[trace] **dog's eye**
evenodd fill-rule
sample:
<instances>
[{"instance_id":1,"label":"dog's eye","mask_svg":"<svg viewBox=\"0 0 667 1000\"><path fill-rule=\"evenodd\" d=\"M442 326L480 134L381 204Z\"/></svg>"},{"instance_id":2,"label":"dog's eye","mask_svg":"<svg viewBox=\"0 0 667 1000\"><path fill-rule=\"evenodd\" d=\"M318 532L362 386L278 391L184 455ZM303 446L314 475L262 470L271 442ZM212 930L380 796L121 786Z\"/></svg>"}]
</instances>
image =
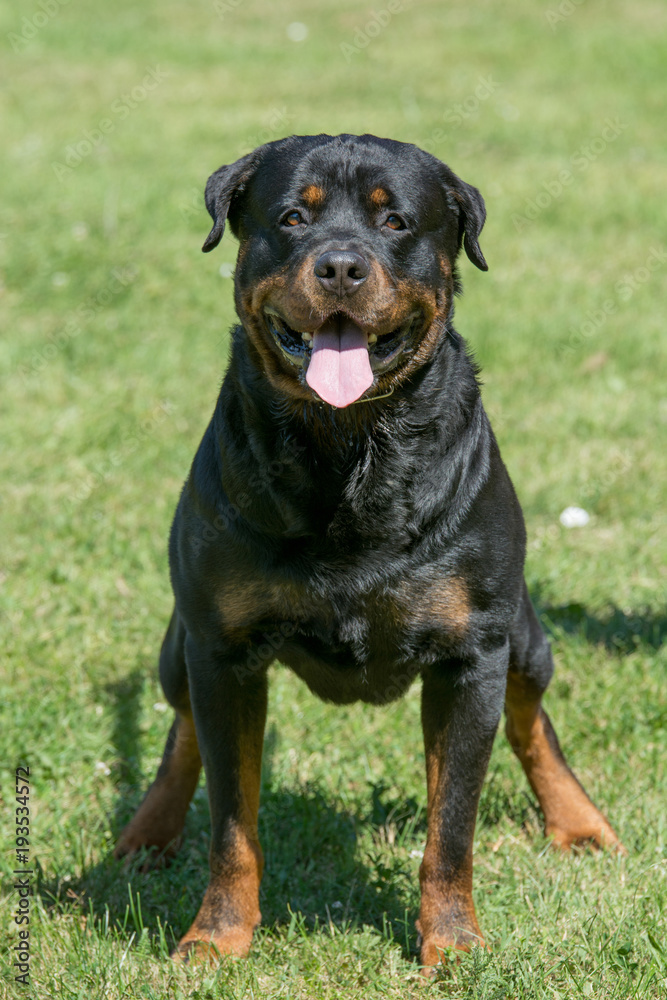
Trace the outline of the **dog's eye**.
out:
<instances>
[{"instance_id":1,"label":"dog's eye","mask_svg":"<svg viewBox=\"0 0 667 1000\"><path fill-rule=\"evenodd\" d=\"M295 210L288 213L282 220L283 224L289 226L293 227L298 225L304 223L304 219L299 212Z\"/></svg>"},{"instance_id":2,"label":"dog's eye","mask_svg":"<svg viewBox=\"0 0 667 1000\"><path fill-rule=\"evenodd\" d=\"M386 218L384 225L393 230L400 230L406 228L405 224L401 217L395 214L391 214Z\"/></svg>"}]
</instances>

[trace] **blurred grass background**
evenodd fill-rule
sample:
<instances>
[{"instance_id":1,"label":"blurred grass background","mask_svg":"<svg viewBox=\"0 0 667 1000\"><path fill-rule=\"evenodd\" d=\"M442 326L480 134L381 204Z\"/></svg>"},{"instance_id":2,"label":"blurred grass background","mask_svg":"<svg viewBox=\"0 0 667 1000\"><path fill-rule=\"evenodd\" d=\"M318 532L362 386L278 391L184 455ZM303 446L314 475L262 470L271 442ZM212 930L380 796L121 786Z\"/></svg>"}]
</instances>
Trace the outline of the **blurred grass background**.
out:
<instances>
[{"instance_id":1,"label":"blurred grass background","mask_svg":"<svg viewBox=\"0 0 667 1000\"><path fill-rule=\"evenodd\" d=\"M456 320L484 368L485 401L525 511L529 530L528 581L559 658L547 705L578 774L615 824L631 853L625 861L588 853L564 859L547 849L534 801L501 735L482 797L476 842L475 898L491 952L451 965L428 990L454 997L663 997L666 983L665 565L664 498L667 458L663 310L667 257L666 164L667 6L653 0L587 0L376 4L220 0L38 3L0 6L2 203L0 209L1 584L3 825L2 969L7 995L86 997L358 997L421 995L415 963L418 865L425 834L425 792L417 690L389 709L334 709L318 703L285 671L274 669L260 824L267 863L262 899L264 923L248 963L226 963L219 972L174 969L164 955L195 913L206 881L208 818L204 787L196 795L182 852L170 871L149 875L119 869L108 857L116 835L152 776L169 724L154 664L171 605L165 541L179 490L213 407L228 351L235 244L229 235L210 257L199 253L210 224L202 202L206 176L260 143L293 132L370 132L423 145L484 192L489 214L481 242L491 270L483 275L462 260L465 293ZM32 767L32 855L40 872L31 906L32 987L13 987L13 771L21 761ZM564 529L558 514L574 503L592 515L586 528Z\"/></svg>"}]
</instances>

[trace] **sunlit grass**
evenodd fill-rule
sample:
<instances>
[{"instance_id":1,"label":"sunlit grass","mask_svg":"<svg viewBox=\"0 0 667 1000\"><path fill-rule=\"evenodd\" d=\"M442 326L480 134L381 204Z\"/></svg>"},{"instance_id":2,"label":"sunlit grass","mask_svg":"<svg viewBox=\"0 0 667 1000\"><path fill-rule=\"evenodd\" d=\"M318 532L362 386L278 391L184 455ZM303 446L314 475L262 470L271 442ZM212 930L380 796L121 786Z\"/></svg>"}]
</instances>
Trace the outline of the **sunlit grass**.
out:
<instances>
[{"instance_id":1,"label":"sunlit grass","mask_svg":"<svg viewBox=\"0 0 667 1000\"><path fill-rule=\"evenodd\" d=\"M385 710L325 707L283 669L273 671L260 823L267 865L262 892L263 925L247 963L227 962L220 971L174 969L166 955L195 913L206 882L209 827L204 786L196 793L181 854L171 869L148 875L112 863L110 849L155 769L169 724L154 665L170 606L165 540L180 486L210 414L225 364L233 312L231 282L218 271L235 260L231 237L206 258L198 251L209 227L201 193L208 173L258 143L291 132L372 132L426 145L487 197L488 219L481 242L491 270L483 275L462 261L465 291L456 320L483 365L486 401L530 529L527 580L554 643L559 668L547 702L567 755L630 849L626 859L588 853L564 858L548 849L534 800L505 741L499 736L484 789L475 844L475 895L480 922L493 950L448 967L432 990L455 998L662 998L667 980L665 605L664 493L666 477L663 306L665 279L665 8L649 1L571 4L572 14L551 24L546 4L405 3L375 37L367 29L375 13L351 3L121 3L105 8L85 0L61 6L27 39L39 8L3 8L2 205L0 209L0 407L4 419L0 548L3 659L2 750L6 831L13 831L13 766L26 760L32 769L32 858L40 867L31 908L32 986L17 995L39 997L370 997L422 995L416 961L417 870L425 835L425 794L417 690ZM2 969L12 996L13 840L3 840ZM588 527L566 530L557 518L571 503L588 509ZM305 42L290 41L286 27L296 21L308 26ZM601 145L608 118L623 125Z\"/></svg>"}]
</instances>

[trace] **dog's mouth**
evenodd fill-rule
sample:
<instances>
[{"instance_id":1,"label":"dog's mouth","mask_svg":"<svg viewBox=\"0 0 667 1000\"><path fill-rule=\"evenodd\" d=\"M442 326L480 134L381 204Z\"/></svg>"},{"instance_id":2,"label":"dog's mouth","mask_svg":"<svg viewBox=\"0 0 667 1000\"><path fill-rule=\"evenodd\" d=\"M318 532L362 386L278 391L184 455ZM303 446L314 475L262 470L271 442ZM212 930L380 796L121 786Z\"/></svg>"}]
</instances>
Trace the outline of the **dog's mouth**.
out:
<instances>
[{"instance_id":1,"label":"dog's mouth","mask_svg":"<svg viewBox=\"0 0 667 1000\"><path fill-rule=\"evenodd\" d=\"M343 312L331 314L318 328L299 330L291 327L273 307L265 307L264 315L268 330L280 351L291 364L304 369L306 382L323 400L337 407L345 407L359 399L373 384L375 375L383 373L394 367L402 354L410 351L417 332L423 321L420 313L411 313L399 327L379 335L371 328L360 325Z\"/></svg>"}]
</instances>

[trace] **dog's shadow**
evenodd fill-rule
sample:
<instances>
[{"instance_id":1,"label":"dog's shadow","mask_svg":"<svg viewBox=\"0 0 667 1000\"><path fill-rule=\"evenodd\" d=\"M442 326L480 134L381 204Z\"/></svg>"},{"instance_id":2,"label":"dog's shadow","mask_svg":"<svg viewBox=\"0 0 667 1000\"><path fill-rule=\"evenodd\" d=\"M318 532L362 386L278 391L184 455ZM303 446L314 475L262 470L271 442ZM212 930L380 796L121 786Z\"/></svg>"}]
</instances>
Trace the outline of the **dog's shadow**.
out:
<instances>
[{"instance_id":1,"label":"dog's shadow","mask_svg":"<svg viewBox=\"0 0 667 1000\"><path fill-rule=\"evenodd\" d=\"M592 645L602 646L609 652L621 657L634 653L641 647L650 650L660 650L667 638L667 608L656 611L626 611L612 604L604 612L592 612L583 605L576 602L559 605L547 603L544 599L540 586L532 590L531 595L548 636L558 638L560 633L580 638Z\"/></svg>"},{"instance_id":2,"label":"dog's shadow","mask_svg":"<svg viewBox=\"0 0 667 1000\"><path fill-rule=\"evenodd\" d=\"M407 824L422 844L425 839L425 815L415 801L391 802L381 784L369 787L367 813L361 817L338 807L317 786L288 790L274 780L273 767L277 741L275 729L268 729L265 745L259 831L266 862L261 896L262 924L269 934L290 922L296 912L310 928L330 923L389 928L407 956L415 954L418 884L415 870L405 871L381 845L389 825L399 837ZM143 873L139 863L126 868L108 856L86 869L80 879L38 877L37 889L47 909L56 912L67 906L103 917L108 910L109 926L120 926L124 933L158 935L166 925L167 944L171 947L187 929L197 911L207 884L210 825L206 789L200 784L189 812L181 851L170 866ZM641 647L659 650L667 635L667 614L629 614L614 607L605 614L596 614L577 604L551 606L542 600L538 588L532 595L546 631L556 637L565 633L624 657ZM120 765L118 794L110 828L116 838L143 796L148 783L140 768L141 702L146 673L138 669L126 679L107 686L102 695L114 708L112 740ZM508 814L519 826L532 818L539 827L540 818L529 795L514 796L491 768L482 797L477 827L492 827ZM378 844L378 851L365 853L358 848L361 832L365 843Z\"/></svg>"}]
</instances>

